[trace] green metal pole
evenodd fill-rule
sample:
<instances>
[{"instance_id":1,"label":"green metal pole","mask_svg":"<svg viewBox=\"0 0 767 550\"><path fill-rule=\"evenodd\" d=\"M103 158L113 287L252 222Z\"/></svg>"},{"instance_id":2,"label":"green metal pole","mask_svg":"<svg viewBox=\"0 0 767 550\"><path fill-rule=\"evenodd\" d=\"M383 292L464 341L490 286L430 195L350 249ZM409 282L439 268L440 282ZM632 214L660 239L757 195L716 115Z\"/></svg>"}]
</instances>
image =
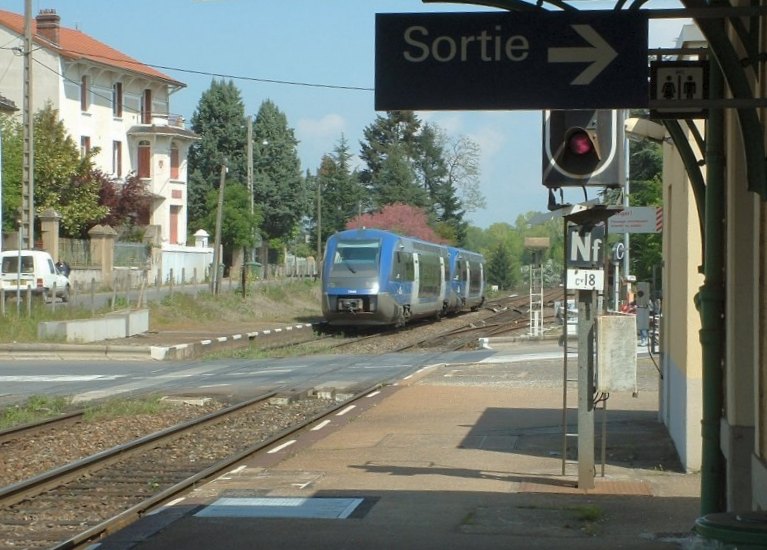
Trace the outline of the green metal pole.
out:
<instances>
[{"instance_id":1,"label":"green metal pole","mask_svg":"<svg viewBox=\"0 0 767 550\"><path fill-rule=\"evenodd\" d=\"M724 231L724 120L722 108L716 108L709 111L708 129L706 141L706 177L704 255L703 261L704 281L697 298L701 319L700 339L702 350L702 393L703 403L702 434L701 515L724 511L725 507L724 497L725 492L724 460L720 446L720 427L723 405L724 332L723 327L724 305L724 255L723 251ZM723 98L723 77L718 64L713 62L710 69L709 92L712 99Z\"/></svg>"}]
</instances>

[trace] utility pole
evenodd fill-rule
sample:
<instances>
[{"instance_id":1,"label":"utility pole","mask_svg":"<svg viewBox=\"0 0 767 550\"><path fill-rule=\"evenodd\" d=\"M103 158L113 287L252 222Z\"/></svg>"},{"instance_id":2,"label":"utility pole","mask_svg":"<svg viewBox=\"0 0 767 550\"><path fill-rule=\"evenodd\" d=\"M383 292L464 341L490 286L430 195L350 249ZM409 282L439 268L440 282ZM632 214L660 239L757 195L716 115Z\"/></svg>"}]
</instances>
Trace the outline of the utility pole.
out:
<instances>
[{"instance_id":1,"label":"utility pole","mask_svg":"<svg viewBox=\"0 0 767 550\"><path fill-rule=\"evenodd\" d=\"M27 229L19 233L19 249L25 248L32 249L34 245L34 179L33 175L34 147L34 142L32 108L32 0L25 0L24 39L23 72L23 170L22 197L22 222L20 227ZM22 239L22 233L26 236L26 247Z\"/></svg>"},{"instance_id":2,"label":"utility pole","mask_svg":"<svg viewBox=\"0 0 767 550\"><path fill-rule=\"evenodd\" d=\"M248 115L247 120L247 170L246 175L247 183L247 187L249 195L251 218L254 214L254 195L253 152L253 130L252 117ZM249 261L255 261L255 240L249 250Z\"/></svg>"},{"instance_id":3,"label":"utility pole","mask_svg":"<svg viewBox=\"0 0 767 550\"><path fill-rule=\"evenodd\" d=\"M224 198L225 181L225 177L227 170L227 162L225 158L221 165L219 190L216 219L214 242L213 269L211 279L211 292L215 295L219 294L220 287L219 266L221 262L221 255L220 251L221 245L221 236L222 214Z\"/></svg>"},{"instance_id":4,"label":"utility pole","mask_svg":"<svg viewBox=\"0 0 767 550\"><path fill-rule=\"evenodd\" d=\"M322 199L321 181L318 178L317 183L317 254L316 263L318 274L321 274L322 259L322 219L321 215Z\"/></svg>"}]
</instances>

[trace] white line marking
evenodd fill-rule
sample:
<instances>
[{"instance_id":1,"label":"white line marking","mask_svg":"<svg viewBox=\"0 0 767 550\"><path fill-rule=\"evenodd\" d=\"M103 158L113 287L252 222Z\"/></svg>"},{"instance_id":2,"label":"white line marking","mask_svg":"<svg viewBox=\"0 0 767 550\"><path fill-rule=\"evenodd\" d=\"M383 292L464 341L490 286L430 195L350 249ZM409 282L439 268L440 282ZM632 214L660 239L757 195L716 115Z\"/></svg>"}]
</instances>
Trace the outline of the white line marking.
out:
<instances>
[{"instance_id":1,"label":"white line marking","mask_svg":"<svg viewBox=\"0 0 767 550\"><path fill-rule=\"evenodd\" d=\"M316 431L321 429L330 424L330 420L325 420L311 429L310 431Z\"/></svg>"},{"instance_id":2,"label":"white line marking","mask_svg":"<svg viewBox=\"0 0 767 550\"><path fill-rule=\"evenodd\" d=\"M282 450L283 449L288 447L296 443L296 440L291 440L267 452L267 454L271 454L276 453Z\"/></svg>"},{"instance_id":3,"label":"white line marking","mask_svg":"<svg viewBox=\"0 0 767 550\"><path fill-rule=\"evenodd\" d=\"M354 409L357 406L353 405L351 405L336 414L336 416L342 416Z\"/></svg>"},{"instance_id":4,"label":"white line marking","mask_svg":"<svg viewBox=\"0 0 767 550\"><path fill-rule=\"evenodd\" d=\"M167 503L160 508L157 509L148 513L147 515L149 516L154 515L162 511L163 509L171 507L185 500L186 497L181 497Z\"/></svg>"},{"instance_id":5,"label":"white line marking","mask_svg":"<svg viewBox=\"0 0 767 550\"><path fill-rule=\"evenodd\" d=\"M381 393L380 389L375 391L367 395L366 397L370 398L375 396Z\"/></svg>"},{"instance_id":6,"label":"white line marking","mask_svg":"<svg viewBox=\"0 0 767 550\"><path fill-rule=\"evenodd\" d=\"M96 374L94 375L38 375L16 376L0 376L0 382L84 382L102 380L114 380L125 377L125 375L104 375Z\"/></svg>"}]
</instances>

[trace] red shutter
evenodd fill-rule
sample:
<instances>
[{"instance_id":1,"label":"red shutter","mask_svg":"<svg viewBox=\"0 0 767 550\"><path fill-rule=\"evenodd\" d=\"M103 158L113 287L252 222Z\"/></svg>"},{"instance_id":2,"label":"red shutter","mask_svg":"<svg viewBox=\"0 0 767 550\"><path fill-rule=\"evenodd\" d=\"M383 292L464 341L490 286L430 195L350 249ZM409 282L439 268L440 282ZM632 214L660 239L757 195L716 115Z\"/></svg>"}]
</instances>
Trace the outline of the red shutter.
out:
<instances>
[{"instance_id":1,"label":"red shutter","mask_svg":"<svg viewBox=\"0 0 767 550\"><path fill-rule=\"evenodd\" d=\"M172 146L170 152L171 175L171 179L178 180L179 178L179 152L177 146Z\"/></svg>"},{"instance_id":2,"label":"red shutter","mask_svg":"<svg viewBox=\"0 0 767 550\"><path fill-rule=\"evenodd\" d=\"M150 146L146 145L139 145L138 152L138 177L143 178L151 178L151 172L150 168L151 164L151 150Z\"/></svg>"}]
</instances>

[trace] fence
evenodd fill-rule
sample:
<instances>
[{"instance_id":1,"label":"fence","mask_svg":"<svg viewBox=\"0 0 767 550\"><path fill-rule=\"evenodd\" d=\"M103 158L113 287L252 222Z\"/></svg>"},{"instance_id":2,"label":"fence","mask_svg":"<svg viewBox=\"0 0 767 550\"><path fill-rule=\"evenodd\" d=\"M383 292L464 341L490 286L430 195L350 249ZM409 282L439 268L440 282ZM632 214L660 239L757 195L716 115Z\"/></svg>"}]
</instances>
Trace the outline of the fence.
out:
<instances>
[{"instance_id":1,"label":"fence","mask_svg":"<svg viewBox=\"0 0 767 550\"><path fill-rule=\"evenodd\" d=\"M146 243L124 242L115 242L112 269L112 283L105 282L99 265L94 262L91 253L90 240L60 238L59 243L59 257L73 268L70 278L74 285L87 285L95 278L100 285L124 287L126 279L133 286L137 285L140 278L135 271L146 272L143 276L153 282L159 276L163 284L168 284L172 276L174 284L207 281L210 275L213 253L211 248L191 247L176 245L164 245L153 258L152 249ZM258 276L269 279L289 277L317 277L318 267L313 257L299 257L288 253L281 264L271 264L259 269ZM240 265L230 267L235 280L240 272Z\"/></svg>"},{"instance_id":2,"label":"fence","mask_svg":"<svg viewBox=\"0 0 767 550\"><path fill-rule=\"evenodd\" d=\"M59 241L59 255L60 259L66 262L71 266L84 267L92 266L91 253L89 240L60 238Z\"/></svg>"},{"instance_id":3,"label":"fence","mask_svg":"<svg viewBox=\"0 0 767 550\"><path fill-rule=\"evenodd\" d=\"M145 243L127 242L116 242L114 246L114 267L145 268L151 263L151 247Z\"/></svg>"}]
</instances>

